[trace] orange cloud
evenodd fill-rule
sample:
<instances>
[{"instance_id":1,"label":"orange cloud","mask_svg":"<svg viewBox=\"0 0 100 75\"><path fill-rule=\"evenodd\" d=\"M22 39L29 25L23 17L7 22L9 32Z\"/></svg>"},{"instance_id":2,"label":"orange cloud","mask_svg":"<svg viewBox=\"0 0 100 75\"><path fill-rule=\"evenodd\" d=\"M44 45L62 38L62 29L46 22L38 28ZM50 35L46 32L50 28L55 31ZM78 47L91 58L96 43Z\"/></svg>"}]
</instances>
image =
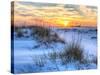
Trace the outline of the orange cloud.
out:
<instances>
[{"instance_id":1,"label":"orange cloud","mask_svg":"<svg viewBox=\"0 0 100 75\"><path fill-rule=\"evenodd\" d=\"M93 6L89 6L75 5L70 5L66 4L66 5L61 4L63 5L59 4L48 4L36 3L28 2L30 3L22 2L18 1L20 2L15 2L14 11L14 25L20 25L18 26L25 25L41 25L50 26L65 27L81 26L93 26L93 27L97 25L97 8Z\"/></svg>"}]
</instances>

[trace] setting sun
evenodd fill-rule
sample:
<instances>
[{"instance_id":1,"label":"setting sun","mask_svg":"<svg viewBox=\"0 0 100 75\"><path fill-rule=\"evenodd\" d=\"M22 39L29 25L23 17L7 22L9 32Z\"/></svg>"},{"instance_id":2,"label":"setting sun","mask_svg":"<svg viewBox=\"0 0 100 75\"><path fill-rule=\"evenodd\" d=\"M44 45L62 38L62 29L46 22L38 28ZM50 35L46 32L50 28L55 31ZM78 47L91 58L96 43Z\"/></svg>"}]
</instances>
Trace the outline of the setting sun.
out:
<instances>
[{"instance_id":1,"label":"setting sun","mask_svg":"<svg viewBox=\"0 0 100 75\"><path fill-rule=\"evenodd\" d=\"M64 26L70 26L68 24L69 22L68 21L64 21Z\"/></svg>"},{"instance_id":2,"label":"setting sun","mask_svg":"<svg viewBox=\"0 0 100 75\"><path fill-rule=\"evenodd\" d=\"M30 3L28 4L23 3L25 2L15 2L14 4L15 6L14 11L14 15L11 16L14 16L14 25L18 25L20 26L26 23L27 26L28 24L28 26L37 24L38 25L42 25L46 26L47 25L59 27L65 27L80 26L78 25L83 26L92 26L96 27L97 18L96 14L97 16L97 10L96 10L97 8L92 6L91 8L91 6L71 5L71 6L67 4L68 5L65 5L55 4L53 7L51 3L51 5L47 5L45 6L44 4L40 3L38 5L35 3L31 3L31 7L30 8ZM41 5L41 9L40 7ZM77 11L76 9L77 7Z\"/></svg>"}]
</instances>

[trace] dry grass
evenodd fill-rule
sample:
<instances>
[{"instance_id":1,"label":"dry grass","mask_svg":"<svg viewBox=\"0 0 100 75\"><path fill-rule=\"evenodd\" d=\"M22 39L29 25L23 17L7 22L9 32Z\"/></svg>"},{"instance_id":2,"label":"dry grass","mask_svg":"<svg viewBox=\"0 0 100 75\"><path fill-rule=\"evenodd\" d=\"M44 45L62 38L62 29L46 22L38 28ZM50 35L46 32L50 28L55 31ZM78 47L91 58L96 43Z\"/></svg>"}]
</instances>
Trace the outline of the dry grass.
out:
<instances>
[{"instance_id":1,"label":"dry grass","mask_svg":"<svg viewBox=\"0 0 100 75\"><path fill-rule=\"evenodd\" d=\"M83 48L81 43L82 39L79 35L79 33L77 37L74 36L72 37L72 41L68 42L67 43L65 46L65 47L60 54L60 57L62 61L62 64L65 64L69 62L77 61L82 62L84 59L84 48Z\"/></svg>"},{"instance_id":2,"label":"dry grass","mask_svg":"<svg viewBox=\"0 0 100 75\"><path fill-rule=\"evenodd\" d=\"M23 37L23 32L21 28L17 28L16 30L15 28L16 36L19 38Z\"/></svg>"},{"instance_id":3,"label":"dry grass","mask_svg":"<svg viewBox=\"0 0 100 75\"><path fill-rule=\"evenodd\" d=\"M34 34L37 39L37 37L40 38L44 38L49 36L50 34L50 29L49 28L41 27L37 26L39 27L35 26L37 27L33 27L33 31L32 34L34 37Z\"/></svg>"},{"instance_id":4,"label":"dry grass","mask_svg":"<svg viewBox=\"0 0 100 75\"><path fill-rule=\"evenodd\" d=\"M39 48L39 47L44 45L46 48L52 48L53 47L52 44L55 43L56 44L57 43L61 43L65 44L65 43L64 39L61 39L58 34L51 29L46 27L33 27L32 37L33 35L33 37L39 44L33 48Z\"/></svg>"},{"instance_id":5,"label":"dry grass","mask_svg":"<svg viewBox=\"0 0 100 75\"><path fill-rule=\"evenodd\" d=\"M50 60L55 61L58 57L59 55L56 51L52 51L54 52L48 53L48 57L49 55Z\"/></svg>"},{"instance_id":6,"label":"dry grass","mask_svg":"<svg viewBox=\"0 0 100 75\"><path fill-rule=\"evenodd\" d=\"M35 56L33 57L33 61L34 65L38 66L39 67L45 67L43 66L47 63L46 62L44 55L40 56Z\"/></svg>"}]
</instances>

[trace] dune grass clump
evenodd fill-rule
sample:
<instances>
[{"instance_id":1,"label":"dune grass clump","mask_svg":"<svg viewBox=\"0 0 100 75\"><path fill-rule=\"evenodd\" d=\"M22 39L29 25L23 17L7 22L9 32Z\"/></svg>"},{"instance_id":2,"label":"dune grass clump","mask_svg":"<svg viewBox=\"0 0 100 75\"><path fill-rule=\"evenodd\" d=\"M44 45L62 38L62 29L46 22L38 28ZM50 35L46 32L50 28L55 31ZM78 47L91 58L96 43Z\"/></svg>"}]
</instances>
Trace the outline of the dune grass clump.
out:
<instances>
[{"instance_id":1,"label":"dune grass clump","mask_svg":"<svg viewBox=\"0 0 100 75\"><path fill-rule=\"evenodd\" d=\"M44 38L49 36L50 34L50 29L45 27L44 27L37 26L33 27L32 35L36 37L37 38Z\"/></svg>"},{"instance_id":2,"label":"dune grass clump","mask_svg":"<svg viewBox=\"0 0 100 75\"><path fill-rule=\"evenodd\" d=\"M53 52L48 54L50 60L54 65L55 63L55 66L57 70L58 72L59 70L59 68L57 60L59 55L59 53L57 53L57 52L53 50Z\"/></svg>"},{"instance_id":3,"label":"dune grass clump","mask_svg":"<svg viewBox=\"0 0 100 75\"><path fill-rule=\"evenodd\" d=\"M40 56L34 56L33 59L33 64L38 67L44 67L46 63L46 61L44 55Z\"/></svg>"},{"instance_id":4,"label":"dune grass clump","mask_svg":"<svg viewBox=\"0 0 100 75\"><path fill-rule=\"evenodd\" d=\"M53 31L52 30L51 28L47 27L42 27L36 26L38 27L33 27L33 29L32 36L36 38L37 39L41 40L43 42L49 42L47 43L58 42L65 43L63 39L61 39L57 33Z\"/></svg>"},{"instance_id":5,"label":"dune grass clump","mask_svg":"<svg viewBox=\"0 0 100 75\"><path fill-rule=\"evenodd\" d=\"M36 40L38 44L34 47L32 48L38 48L42 46L46 47L47 48L52 48L53 47L52 44L56 43L54 44L59 43L65 44L65 43L64 39L61 39L57 33L50 28L48 27L43 27L35 26L37 27L33 27L32 31L32 35L35 40Z\"/></svg>"},{"instance_id":6,"label":"dune grass clump","mask_svg":"<svg viewBox=\"0 0 100 75\"><path fill-rule=\"evenodd\" d=\"M22 28L15 28L16 36L16 37L20 38L23 37L23 33Z\"/></svg>"},{"instance_id":7,"label":"dune grass clump","mask_svg":"<svg viewBox=\"0 0 100 75\"><path fill-rule=\"evenodd\" d=\"M59 55L60 54L55 51L54 51L50 53L48 53L48 55L50 60L55 61L57 58L58 60Z\"/></svg>"},{"instance_id":8,"label":"dune grass clump","mask_svg":"<svg viewBox=\"0 0 100 75\"><path fill-rule=\"evenodd\" d=\"M69 46L68 44L66 49L65 47L64 53L66 57L67 55L67 59L70 60L76 60L81 61L84 57L83 53L83 49L80 44L79 44L75 42L71 42L70 44L69 42Z\"/></svg>"},{"instance_id":9,"label":"dune grass clump","mask_svg":"<svg viewBox=\"0 0 100 75\"><path fill-rule=\"evenodd\" d=\"M67 64L66 63L75 61L82 62L84 59L84 48L82 47L81 40L82 40L81 37L78 36L77 40L74 36L72 39L72 41L68 42L65 46L65 47L62 51L60 55L60 57L62 61L63 64Z\"/></svg>"}]
</instances>

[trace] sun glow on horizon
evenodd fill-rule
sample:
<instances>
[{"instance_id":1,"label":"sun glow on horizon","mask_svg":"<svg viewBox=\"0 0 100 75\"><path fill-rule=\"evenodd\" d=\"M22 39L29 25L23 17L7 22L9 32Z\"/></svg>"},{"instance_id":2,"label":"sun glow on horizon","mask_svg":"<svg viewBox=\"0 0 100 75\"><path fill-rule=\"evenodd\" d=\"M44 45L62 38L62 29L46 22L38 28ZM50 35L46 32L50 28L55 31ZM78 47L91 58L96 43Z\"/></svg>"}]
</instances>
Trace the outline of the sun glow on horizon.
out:
<instances>
[{"instance_id":1,"label":"sun glow on horizon","mask_svg":"<svg viewBox=\"0 0 100 75\"><path fill-rule=\"evenodd\" d=\"M69 22L68 21L64 21L64 26L67 26L65 27L70 26L68 24Z\"/></svg>"},{"instance_id":2,"label":"sun glow on horizon","mask_svg":"<svg viewBox=\"0 0 100 75\"><path fill-rule=\"evenodd\" d=\"M94 6L89 6L77 5L61 4L45 3L38 3L28 2L16 1L18 2L14 2L14 15L11 16L14 16L14 25L18 25L20 26L24 24L29 25L46 25L53 26L62 27L66 27L79 26L77 25L84 26L98 26L96 25L97 23L97 8Z\"/></svg>"}]
</instances>

